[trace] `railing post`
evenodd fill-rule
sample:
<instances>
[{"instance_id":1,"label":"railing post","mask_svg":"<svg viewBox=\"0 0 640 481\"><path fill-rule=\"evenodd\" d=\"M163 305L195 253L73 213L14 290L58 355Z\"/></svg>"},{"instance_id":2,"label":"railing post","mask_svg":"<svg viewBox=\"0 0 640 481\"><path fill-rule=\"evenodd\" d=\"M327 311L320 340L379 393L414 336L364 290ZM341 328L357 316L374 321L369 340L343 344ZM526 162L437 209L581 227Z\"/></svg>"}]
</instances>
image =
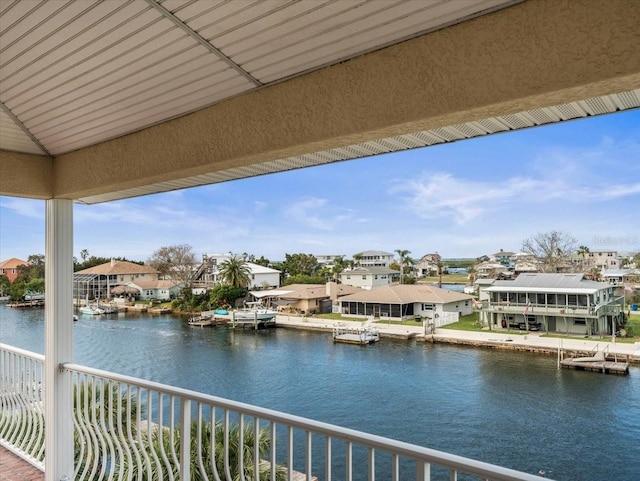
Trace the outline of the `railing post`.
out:
<instances>
[{"instance_id":1,"label":"railing post","mask_svg":"<svg viewBox=\"0 0 640 481\"><path fill-rule=\"evenodd\" d=\"M190 452L191 440L191 402L189 399L182 397L181 402L180 451L180 460L179 479L182 481L190 481L191 451Z\"/></svg>"},{"instance_id":2,"label":"railing post","mask_svg":"<svg viewBox=\"0 0 640 481\"><path fill-rule=\"evenodd\" d=\"M72 292L73 272L73 202L67 199L48 199L46 204L45 287L45 398L45 481L72 480L74 472L73 404L70 373L61 371L60 365L65 362L72 362L73 346L73 296Z\"/></svg>"}]
</instances>

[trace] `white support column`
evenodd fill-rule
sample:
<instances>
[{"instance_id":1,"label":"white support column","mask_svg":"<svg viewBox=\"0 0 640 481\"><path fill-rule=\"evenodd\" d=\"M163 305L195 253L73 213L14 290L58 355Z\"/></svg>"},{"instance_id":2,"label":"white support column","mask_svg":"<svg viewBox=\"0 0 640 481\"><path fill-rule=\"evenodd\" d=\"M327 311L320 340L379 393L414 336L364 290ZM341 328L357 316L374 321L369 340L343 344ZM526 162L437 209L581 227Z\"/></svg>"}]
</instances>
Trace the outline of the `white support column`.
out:
<instances>
[{"instance_id":1,"label":"white support column","mask_svg":"<svg viewBox=\"0 0 640 481\"><path fill-rule=\"evenodd\" d=\"M46 293L45 324L45 481L72 480L74 451L72 413L73 407L70 374L60 372L59 365L64 362L73 362L73 295L72 291L73 273L73 201L64 199L51 199L46 201L45 289Z\"/></svg>"}]
</instances>

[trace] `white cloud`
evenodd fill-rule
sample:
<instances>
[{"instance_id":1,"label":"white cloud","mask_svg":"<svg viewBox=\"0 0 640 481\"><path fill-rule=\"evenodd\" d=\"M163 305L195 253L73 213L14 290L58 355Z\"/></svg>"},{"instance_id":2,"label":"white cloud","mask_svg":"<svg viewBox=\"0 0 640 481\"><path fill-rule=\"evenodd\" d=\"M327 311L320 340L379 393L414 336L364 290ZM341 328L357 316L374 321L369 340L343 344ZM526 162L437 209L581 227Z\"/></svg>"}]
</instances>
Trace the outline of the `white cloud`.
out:
<instances>
[{"instance_id":1,"label":"white cloud","mask_svg":"<svg viewBox=\"0 0 640 481\"><path fill-rule=\"evenodd\" d=\"M455 177L447 172L425 173L419 178L402 182L397 180L389 191L390 195L400 194L404 199L408 207L416 214L425 219L452 217L456 223L461 225L471 220L482 217L489 212L493 213L508 204L517 204L521 209L527 205L538 204L549 201L561 201L576 204L593 204L640 194L640 183L616 184L608 183L606 179L598 178L597 181L585 182L583 176L571 175L580 169L572 162L566 162L556 170L538 178L522 176L508 178L504 180L473 180Z\"/></svg>"},{"instance_id":2,"label":"white cloud","mask_svg":"<svg viewBox=\"0 0 640 481\"><path fill-rule=\"evenodd\" d=\"M286 209L285 213L287 217L303 225L317 229L327 231L333 230L334 225L333 216L327 214L327 209L324 207L328 204L326 199L310 197L299 200ZM320 216L325 216L329 219L325 219Z\"/></svg>"},{"instance_id":3,"label":"white cloud","mask_svg":"<svg viewBox=\"0 0 640 481\"><path fill-rule=\"evenodd\" d=\"M9 197L2 197L0 203L1 208L7 209L20 216L32 219L45 219L45 205L44 201Z\"/></svg>"}]
</instances>

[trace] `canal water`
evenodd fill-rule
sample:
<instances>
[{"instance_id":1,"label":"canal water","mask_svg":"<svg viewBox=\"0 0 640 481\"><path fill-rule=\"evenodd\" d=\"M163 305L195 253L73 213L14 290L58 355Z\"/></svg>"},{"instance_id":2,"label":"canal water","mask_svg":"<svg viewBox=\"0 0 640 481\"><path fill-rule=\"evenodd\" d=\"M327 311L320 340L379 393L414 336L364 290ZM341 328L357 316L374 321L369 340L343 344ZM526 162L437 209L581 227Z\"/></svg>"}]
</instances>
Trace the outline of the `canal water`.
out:
<instances>
[{"instance_id":1,"label":"canal water","mask_svg":"<svg viewBox=\"0 0 640 481\"><path fill-rule=\"evenodd\" d=\"M533 473L545 471L547 477L562 480L640 480L640 368L633 367L629 376L622 377L570 370L557 370L555 357L383 339L375 345L364 347L333 343L329 334L282 329L237 332L224 327L191 328L185 319L172 316L119 316L95 319L82 317L74 324L75 352L74 362L299 415ZM40 353L44 351L43 310L14 310L0 304L0 342Z\"/></svg>"}]
</instances>

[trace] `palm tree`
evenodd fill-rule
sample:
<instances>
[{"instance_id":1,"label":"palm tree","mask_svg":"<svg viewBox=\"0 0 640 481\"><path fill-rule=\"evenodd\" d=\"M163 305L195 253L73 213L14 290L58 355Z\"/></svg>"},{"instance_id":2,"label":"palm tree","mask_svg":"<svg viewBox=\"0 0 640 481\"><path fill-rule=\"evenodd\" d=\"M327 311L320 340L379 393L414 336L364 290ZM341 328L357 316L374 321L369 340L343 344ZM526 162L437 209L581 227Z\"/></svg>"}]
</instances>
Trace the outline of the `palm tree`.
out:
<instances>
[{"instance_id":1,"label":"palm tree","mask_svg":"<svg viewBox=\"0 0 640 481\"><path fill-rule=\"evenodd\" d=\"M362 260L363 254L361 253L357 253L353 255L353 266L359 266L360 264L361 258Z\"/></svg>"},{"instance_id":2,"label":"palm tree","mask_svg":"<svg viewBox=\"0 0 640 481\"><path fill-rule=\"evenodd\" d=\"M581 256L582 256L582 261L581 270L584 271L586 263L586 255L590 253L590 249L586 246L582 245L578 247L577 254Z\"/></svg>"},{"instance_id":3,"label":"palm tree","mask_svg":"<svg viewBox=\"0 0 640 481\"><path fill-rule=\"evenodd\" d=\"M406 262L407 262L408 256L411 252L407 250L398 249L393 252L395 252L399 255L400 273L400 284L404 283L403 282L404 267Z\"/></svg>"},{"instance_id":4,"label":"palm tree","mask_svg":"<svg viewBox=\"0 0 640 481\"><path fill-rule=\"evenodd\" d=\"M437 271L439 278L438 288L442 288L442 277L444 268L444 264L440 261L438 261L437 264Z\"/></svg>"},{"instance_id":5,"label":"palm tree","mask_svg":"<svg viewBox=\"0 0 640 481\"><path fill-rule=\"evenodd\" d=\"M339 276L342 271L345 267L346 266L346 262L343 256L337 256L333 261L333 266L331 270L332 276L336 283L337 282L339 281Z\"/></svg>"},{"instance_id":6,"label":"palm tree","mask_svg":"<svg viewBox=\"0 0 640 481\"><path fill-rule=\"evenodd\" d=\"M233 256L221 263L219 273L221 281L225 284L237 287L244 288L248 287L251 281L251 272L247 264L247 262L240 257L236 256Z\"/></svg>"}]
</instances>

